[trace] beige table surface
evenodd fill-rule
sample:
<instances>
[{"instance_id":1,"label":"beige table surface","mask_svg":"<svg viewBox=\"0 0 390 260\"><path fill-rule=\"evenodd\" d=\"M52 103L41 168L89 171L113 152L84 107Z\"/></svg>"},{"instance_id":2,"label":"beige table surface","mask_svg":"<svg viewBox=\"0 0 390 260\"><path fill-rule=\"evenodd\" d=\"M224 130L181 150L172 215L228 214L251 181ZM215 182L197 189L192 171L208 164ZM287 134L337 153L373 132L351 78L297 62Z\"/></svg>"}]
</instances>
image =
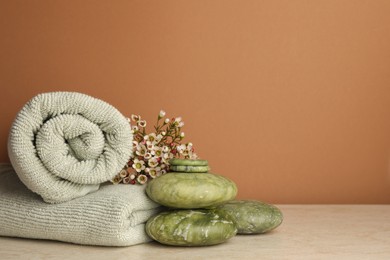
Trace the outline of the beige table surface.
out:
<instances>
[{"instance_id":1,"label":"beige table surface","mask_svg":"<svg viewBox=\"0 0 390 260\"><path fill-rule=\"evenodd\" d=\"M262 235L245 235L237 236L225 243L217 246L193 248L169 247L154 242L125 248L112 248L74 245L59 242L0 237L0 259L141 259L275 259L385 259L390 260L390 205L278 205L284 214L284 221L281 226L272 232Z\"/></svg>"}]
</instances>

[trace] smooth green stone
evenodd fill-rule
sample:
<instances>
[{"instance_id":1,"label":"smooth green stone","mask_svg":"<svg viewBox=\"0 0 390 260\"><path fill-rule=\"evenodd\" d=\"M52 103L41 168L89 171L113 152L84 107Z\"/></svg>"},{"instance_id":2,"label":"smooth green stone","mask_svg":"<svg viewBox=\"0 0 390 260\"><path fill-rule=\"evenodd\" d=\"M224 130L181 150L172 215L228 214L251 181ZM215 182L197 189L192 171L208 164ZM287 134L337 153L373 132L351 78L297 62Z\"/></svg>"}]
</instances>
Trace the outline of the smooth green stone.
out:
<instances>
[{"instance_id":1,"label":"smooth green stone","mask_svg":"<svg viewBox=\"0 0 390 260\"><path fill-rule=\"evenodd\" d=\"M208 161L207 160L203 160L197 159L199 160L185 159L179 159L175 158L168 161L170 165L175 165L192 166L206 166L208 165Z\"/></svg>"},{"instance_id":2,"label":"smooth green stone","mask_svg":"<svg viewBox=\"0 0 390 260\"><path fill-rule=\"evenodd\" d=\"M149 219L146 224L146 232L151 238L163 244L178 246L203 246L219 244L224 242L230 238L236 235L237 231L236 227L230 215L228 215L223 211L213 210L179 210L163 212Z\"/></svg>"},{"instance_id":3,"label":"smooth green stone","mask_svg":"<svg viewBox=\"0 0 390 260\"><path fill-rule=\"evenodd\" d=\"M169 169L175 172L179 172L196 173L205 173L209 171L209 167L207 166L193 166L175 165L171 165Z\"/></svg>"},{"instance_id":4,"label":"smooth green stone","mask_svg":"<svg viewBox=\"0 0 390 260\"><path fill-rule=\"evenodd\" d=\"M272 205L258 201L252 200L240 200L236 201L231 201L225 204L218 207L218 209L224 210L233 217L238 229L238 234L251 234L264 233L276 228L281 224L283 220L283 216L281 211L276 207Z\"/></svg>"},{"instance_id":5,"label":"smooth green stone","mask_svg":"<svg viewBox=\"0 0 390 260\"><path fill-rule=\"evenodd\" d=\"M224 177L215 174L207 173L190 173L192 174L171 172L151 180L147 185L146 190L149 197L154 201L160 204L168 207L188 209L212 207L222 204L235 198L237 193L237 188L234 182Z\"/></svg>"}]
</instances>

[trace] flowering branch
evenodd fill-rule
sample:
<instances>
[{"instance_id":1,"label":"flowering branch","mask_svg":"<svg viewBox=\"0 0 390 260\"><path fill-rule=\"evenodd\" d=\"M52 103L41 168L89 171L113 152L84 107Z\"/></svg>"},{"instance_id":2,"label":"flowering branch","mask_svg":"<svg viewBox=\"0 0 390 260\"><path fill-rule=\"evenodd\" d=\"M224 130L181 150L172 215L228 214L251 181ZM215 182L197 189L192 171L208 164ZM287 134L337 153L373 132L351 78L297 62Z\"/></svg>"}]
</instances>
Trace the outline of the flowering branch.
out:
<instances>
[{"instance_id":1,"label":"flowering branch","mask_svg":"<svg viewBox=\"0 0 390 260\"><path fill-rule=\"evenodd\" d=\"M162 109L158 115L156 124L154 127L155 133L146 134L146 128L147 122L141 119L141 115L131 115L128 123L136 123L132 127L132 131L134 139L133 144L133 153L131 159L124 168L112 181L113 183L140 184L145 184L149 179L157 177L169 172L169 160L173 158L195 159L199 158L194 151L193 143L181 143L185 136L181 130L184 125L181 117L171 118L164 118L166 114Z\"/></svg>"}]
</instances>

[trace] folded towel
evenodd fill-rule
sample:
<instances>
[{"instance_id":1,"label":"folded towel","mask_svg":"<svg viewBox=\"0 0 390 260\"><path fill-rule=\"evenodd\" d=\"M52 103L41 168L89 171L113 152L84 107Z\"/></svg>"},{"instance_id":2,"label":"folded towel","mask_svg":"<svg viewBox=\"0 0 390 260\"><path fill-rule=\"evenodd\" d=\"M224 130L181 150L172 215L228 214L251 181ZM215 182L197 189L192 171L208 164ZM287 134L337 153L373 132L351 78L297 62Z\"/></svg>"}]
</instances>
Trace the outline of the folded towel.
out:
<instances>
[{"instance_id":1,"label":"folded towel","mask_svg":"<svg viewBox=\"0 0 390 260\"><path fill-rule=\"evenodd\" d=\"M82 196L98 189L99 184L111 179L121 170L130 158L132 150L132 137L130 125L124 116L114 107L103 101L83 94L70 92L53 92L37 95L26 104L18 114L11 128L8 144L8 153L12 164L22 182L32 191L39 194L46 202L53 203L64 202Z\"/></svg>"},{"instance_id":2,"label":"folded towel","mask_svg":"<svg viewBox=\"0 0 390 260\"><path fill-rule=\"evenodd\" d=\"M157 204L148 199L144 190L144 186L138 185L104 185L97 191L70 201L58 204L49 204L44 202L42 198L28 190L20 181L10 165L0 165L0 236L6 236L56 240L80 244L110 246L127 246L146 242L150 240L144 230L144 222L159 211Z\"/></svg>"}]
</instances>

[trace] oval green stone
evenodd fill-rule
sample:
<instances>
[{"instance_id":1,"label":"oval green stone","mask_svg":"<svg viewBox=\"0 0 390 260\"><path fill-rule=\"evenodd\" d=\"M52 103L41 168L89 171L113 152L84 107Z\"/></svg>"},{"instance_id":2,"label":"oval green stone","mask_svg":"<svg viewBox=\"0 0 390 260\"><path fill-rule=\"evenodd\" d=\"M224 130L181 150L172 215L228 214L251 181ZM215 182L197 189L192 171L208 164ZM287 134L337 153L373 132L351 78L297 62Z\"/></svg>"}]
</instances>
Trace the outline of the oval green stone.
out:
<instances>
[{"instance_id":1,"label":"oval green stone","mask_svg":"<svg viewBox=\"0 0 390 260\"><path fill-rule=\"evenodd\" d=\"M209 171L209 167L207 166L193 166L175 165L171 165L170 168L171 171L178 172L196 173L205 173Z\"/></svg>"},{"instance_id":2,"label":"oval green stone","mask_svg":"<svg viewBox=\"0 0 390 260\"><path fill-rule=\"evenodd\" d=\"M234 182L224 177L215 174L207 173L182 173L170 172L150 181L146 188L147 195L154 201L160 204L168 207L188 209L212 207L222 204L235 198L237 194L237 188Z\"/></svg>"},{"instance_id":3,"label":"oval green stone","mask_svg":"<svg viewBox=\"0 0 390 260\"><path fill-rule=\"evenodd\" d=\"M231 217L224 212L225 211L211 210L179 210L163 212L149 219L146 224L146 232L151 238L163 244L178 246L202 246L219 244L236 235L237 231L236 227Z\"/></svg>"},{"instance_id":4,"label":"oval green stone","mask_svg":"<svg viewBox=\"0 0 390 260\"><path fill-rule=\"evenodd\" d=\"M181 159L176 158L169 160L169 164L172 165L176 165L193 166L206 166L208 165L208 161L206 160L196 159L198 160L190 159Z\"/></svg>"},{"instance_id":5,"label":"oval green stone","mask_svg":"<svg viewBox=\"0 0 390 260\"><path fill-rule=\"evenodd\" d=\"M281 211L276 207L272 205L258 201L252 200L239 200L237 201L231 201L225 204L218 207L219 209L224 210L233 217L236 224L238 230L238 234L249 234L264 233L276 228L281 224L283 220L283 216Z\"/></svg>"}]
</instances>

